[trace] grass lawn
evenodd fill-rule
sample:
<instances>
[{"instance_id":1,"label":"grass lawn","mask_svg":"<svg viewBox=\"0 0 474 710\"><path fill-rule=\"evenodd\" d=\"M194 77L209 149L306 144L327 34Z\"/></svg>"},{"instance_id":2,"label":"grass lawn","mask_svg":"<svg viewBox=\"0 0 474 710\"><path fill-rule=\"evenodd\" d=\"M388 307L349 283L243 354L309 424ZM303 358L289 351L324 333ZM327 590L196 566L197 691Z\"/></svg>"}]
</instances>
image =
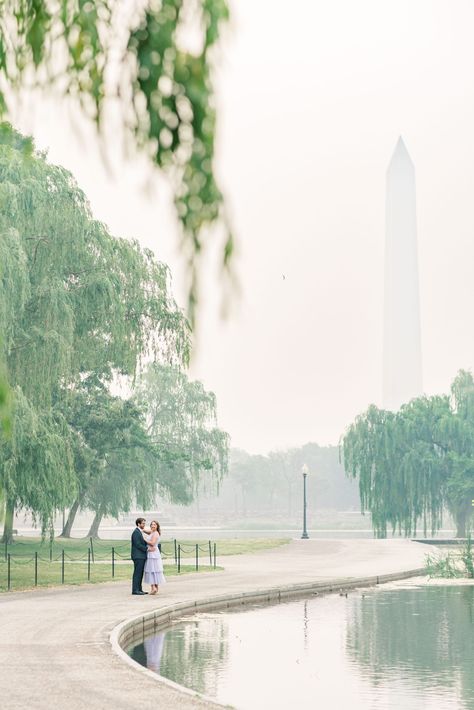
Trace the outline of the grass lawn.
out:
<instances>
[{"instance_id":1,"label":"grass lawn","mask_svg":"<svg viewBox=\"0 0 474 710\"><path fill-rule=\"evenodd\" d=\"M11 545L0 547L0 592L8 591L8 563L5 557L5 553L10 555L10 590L17 590L35 588L35 577L38 586L57 586L63 584L75 584L94 583L119 580L130 580L132 571L132 564L129 558L130 552L130 542L122 540L94 540L92 544L93 554L88 539L68 539L56 538L51 544L49 540L42 541L38 538L17 537ZM287 543L289 539L262 539L228 539L211 541L211 554L216 544L216 562L224 555L245 554L273 548ZM197 540L188 540L181 542L177 540L176 547L180 545L181 560L186 559L186 564L181 563L180 574L195 572L196 546L198 544L199 572L206 572L214 570L212 556L212 567L209 555L209 541ZM175 562L175 541L165 540L161 542L166 576L178 575L178 571ZM114 561L114 576L112 579L112 548ZM64 554L64 574L63 571L63 552Z\"/></svg>"},{"instance_id":2,"label":"grass lawn","mask_svg":"<svg viewBox=\"0 0 474 710\"><path fill-rule=\"evenodd\" d=\"M88 580L88 565L81 562L66 561L64 567L64 584L75 585L115 581L131 580L132 572L132 561L123 562L116 564L114 570L114 578L112 578L111 564L107 564L103 562L97 562L90 565L90 580ZM12 557L10 568L10 590L15 591L34 588L35 572L35 565L32 559L20 562L19 558ZM62 582L62 563L57 561L51 563L49 560L39 559L37 573L37 587L52 586L60 586ZM0 592L8 591L7 564L0 561ZM165 574L168 578L178 574L177 567L173 564L165 564ZM180 574L195 572L195 566L182 564ZM215 568L199 564L199 572L205 572L214 571Z\"/></svg>"}]
</instances>

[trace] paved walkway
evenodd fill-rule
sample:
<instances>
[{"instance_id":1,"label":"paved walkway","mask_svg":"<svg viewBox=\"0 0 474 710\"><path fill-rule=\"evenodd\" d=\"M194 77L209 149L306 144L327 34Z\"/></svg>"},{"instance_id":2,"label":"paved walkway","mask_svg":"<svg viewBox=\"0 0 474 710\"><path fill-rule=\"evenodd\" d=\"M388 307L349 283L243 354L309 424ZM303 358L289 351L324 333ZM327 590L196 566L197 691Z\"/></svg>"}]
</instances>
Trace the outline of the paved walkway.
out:
<instances>
[{"instance_id":1,"label":"paved walkway","mask_svg":"<svg viewBox=\"0 0 474 710\"><path fill-rule=\"evenodd\" d=\"M160 710L211 708L215 705L182 693L129 666L112 652L108 636L115 626L126 619L176 602L301 583L363 577L402 572L423 567L427 547L407 540L295 540L286 546L252 555L224 557L217 561L226 568L223 572L191 574L180 577L172 577L158 597L129 595L129 584L123 582L1 594L0 599L0 645L1 695L8 710L51 710L132 710L140 706Z\"/></svg>"}]
</instances>

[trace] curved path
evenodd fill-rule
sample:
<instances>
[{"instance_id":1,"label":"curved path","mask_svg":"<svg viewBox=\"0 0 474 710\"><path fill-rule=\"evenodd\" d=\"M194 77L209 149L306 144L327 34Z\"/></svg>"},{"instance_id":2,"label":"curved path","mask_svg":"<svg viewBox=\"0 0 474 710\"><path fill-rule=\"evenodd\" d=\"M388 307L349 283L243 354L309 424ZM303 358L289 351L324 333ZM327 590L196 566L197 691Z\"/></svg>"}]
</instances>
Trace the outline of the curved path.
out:
<instances>
[{"instance_id":1,"label":"curved path","mask_svg":"<svg viewBox=\"0 0 474 710\"><path fill-rule=\"evenodd\" d=\"M406 572L423 568L426 546L406 540L338 540L295 540L286 546L256 554L221 558L218 562L226 566L223 572L191 574L180 577L172 577L159 597L129 595L129 583L120 582L1 594L0 599L0 659L1 677L0 694L9 710L29 708L36 710L62 709L73 710L131 710L137 707L152 707L156 710L199 708L216 708L214 704L180 692L147 673L141 673L113 653L109 635L119 623L129 618L176 603L296 584L333 581L336 587L338 580Z\"/></svg>"}]
</instances>

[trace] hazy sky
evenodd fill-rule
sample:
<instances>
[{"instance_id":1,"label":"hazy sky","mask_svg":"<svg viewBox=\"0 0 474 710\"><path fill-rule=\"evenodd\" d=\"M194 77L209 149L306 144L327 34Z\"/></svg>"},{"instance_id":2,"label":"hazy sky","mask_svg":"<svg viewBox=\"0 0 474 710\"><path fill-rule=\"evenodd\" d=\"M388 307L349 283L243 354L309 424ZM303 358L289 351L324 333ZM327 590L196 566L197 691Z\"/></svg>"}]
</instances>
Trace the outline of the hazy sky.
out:
<instances>
[{"instance_id":1,"label":"hazy sky","mask_svg":"<svg viewBox=\"0 0 474 710\"><path fill-rule=\"evenodd\" d=\"M217 394L220 425L232 435L232 444L256 453L310 442L335 443L349 422L371 402L381 404L385 171L398 136L402 134L416 167L424 392L428 394L446 391L457 370L474 366L474 329L472 325L474 242L474 4L469 0L292 0L234 0L232 29L225 34L218 78L220 115L217 168L226 193L240 248L236 266L242 292L227 323L220 320L217 304L219 284L210 267L206 270L204 304L200 314L200 338L191 373ZM173 268L177 299L183 303L182 270L167 189L159 178L151 195L144 190L143 165L124 165L112 176L103 169L99 149L84 131L82 141L62 107L44 101L22 108L15 125L34 134L39 147L49 149L50 158L71 170L91 201L94 212L118 236L136 237Z\"/></svg>"}]
</instances>

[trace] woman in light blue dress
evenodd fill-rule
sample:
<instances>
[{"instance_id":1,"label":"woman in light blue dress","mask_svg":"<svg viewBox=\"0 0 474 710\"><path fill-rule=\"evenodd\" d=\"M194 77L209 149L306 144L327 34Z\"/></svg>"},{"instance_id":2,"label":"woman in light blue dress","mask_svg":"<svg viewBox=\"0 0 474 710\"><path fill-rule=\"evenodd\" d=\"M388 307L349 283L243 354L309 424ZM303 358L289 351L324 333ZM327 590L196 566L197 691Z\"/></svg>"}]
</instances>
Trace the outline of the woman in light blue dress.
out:
<instances>
[{"instance_id":1,"label":"woman in light blue dress","mask_svg":"<svg viewBox=\"0 0 474 710\"><path fill-rule=\"evenodd\" d=\"M166 582L163 571L163 564L160 552L158 546L161 536L161 531L159 523L153 520L150 524L150 534L143 534L148 546L147 557L144 570L144 579L146 583L151 585L151 594L157 594L159 585Z\"/></svg>"}]
</instances>

